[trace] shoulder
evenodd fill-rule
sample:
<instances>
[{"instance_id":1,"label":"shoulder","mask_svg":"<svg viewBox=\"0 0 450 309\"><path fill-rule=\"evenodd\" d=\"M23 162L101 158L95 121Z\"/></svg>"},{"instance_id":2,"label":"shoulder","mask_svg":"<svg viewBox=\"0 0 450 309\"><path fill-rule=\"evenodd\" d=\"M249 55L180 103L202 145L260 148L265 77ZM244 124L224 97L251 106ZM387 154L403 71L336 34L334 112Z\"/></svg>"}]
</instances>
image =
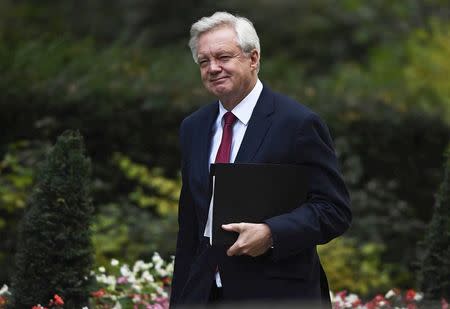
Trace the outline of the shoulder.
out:
<instances>
[{"instance_id":1,"label":"shoulder","mask_svg":"<svg viewBox=\"0 0 450 309\"><path fill-rule=\"evenodd\" d=\"M317 121L321 122L320 118L317 113L305 105L294 99L284 94L280 93L267 89L267 91L273 98L274 106L274 110L277 115L281 117L286 119L287 121L291 120L296 122L313 121Z\"/></svg>"},{"instance_id":2,"label":"shoulder","mask_svg":"<svg viewBox=\"0 0 450 309\"><path fill-rule=\"evenodd\" d=\"M217 101L215 101L199 108L199 109L195 111L182 120L180 127L180 132L182 132L186 130L189 130L197 126L204 126L205 122L207 122L210 118L216 114L218 109L218 105Z\"/></svg>"}]
</instances>

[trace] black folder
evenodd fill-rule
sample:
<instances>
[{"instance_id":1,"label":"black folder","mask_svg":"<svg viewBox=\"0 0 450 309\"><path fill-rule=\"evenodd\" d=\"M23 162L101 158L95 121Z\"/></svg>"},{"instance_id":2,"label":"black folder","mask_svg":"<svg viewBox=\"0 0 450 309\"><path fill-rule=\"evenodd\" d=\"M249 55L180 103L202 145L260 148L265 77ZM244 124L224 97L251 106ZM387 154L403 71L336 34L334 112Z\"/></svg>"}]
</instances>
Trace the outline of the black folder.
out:
<instances>
[{"instance_id":1,"label":"black folder","mask_svg":"<svg viewBox=\"0 0 450 309\"><path fill-rule=\"evenodd\" d=\"M222 230L221 224L246 222L251 223L260 223L271 217L289 212L296 208L301 206L307 197L307 168L299 165L271 164L256 164L238 163L232 164L220 163L211 165L210 174L213 193L212 244L230 246L237 240L238 233Z\"/></svg>"}]
</instances>

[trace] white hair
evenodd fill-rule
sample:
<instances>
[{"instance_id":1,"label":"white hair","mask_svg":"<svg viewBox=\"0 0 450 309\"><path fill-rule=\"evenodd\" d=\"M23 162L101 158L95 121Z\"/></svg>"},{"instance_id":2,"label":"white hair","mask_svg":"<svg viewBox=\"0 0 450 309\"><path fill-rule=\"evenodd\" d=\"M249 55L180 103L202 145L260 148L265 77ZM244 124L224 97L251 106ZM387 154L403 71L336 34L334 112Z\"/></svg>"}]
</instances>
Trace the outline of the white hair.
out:
<instances>
[{"instance_id":1,"label":"white hair","mask_svg":"<svg viewBox=\"0 0 450 309\"><path fill-rule=\"evenodd\" d=\"M191 50L194 61L198 64L198 53L197 55L198 41L199 37L204 33L216 28L223 26L229 26L235 30L237 39L237 44L245 54L249 54L252 50L256 49L260 55L260 44L258 36L252 22L246 18L238 16L235 16L227 12L217 12L208 17L203 17L192 25L190 31L190 35L189 46Z\"/></svg>"}]
</instances>

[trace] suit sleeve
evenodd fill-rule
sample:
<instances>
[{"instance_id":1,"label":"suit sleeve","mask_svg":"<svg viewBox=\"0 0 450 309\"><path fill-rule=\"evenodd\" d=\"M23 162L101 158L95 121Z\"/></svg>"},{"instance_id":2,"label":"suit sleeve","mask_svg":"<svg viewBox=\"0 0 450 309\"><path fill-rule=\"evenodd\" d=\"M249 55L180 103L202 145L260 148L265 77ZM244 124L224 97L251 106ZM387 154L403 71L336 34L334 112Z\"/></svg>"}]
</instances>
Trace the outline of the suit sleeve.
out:
<instances>
[{"instance_id":1,"label":"suit sleeve","mask_svg":"<svg viewBox=\"0 0 450 309\"><path fill-rule=\"evenodd\" d=\"M339 170L336 156L328 129L316 114L310 114L299 128L295 145L295 152L296 164L306 165L309 172L309 188L307 201L302 205L291 212L270 218L265 222L271 229L274 247L272 251L272 256L275 261L298 254L304 250L309 249L319 244L324 244L344 233L350 225L352 218L349 195Z\"/></svg>"},{"instance_id":2,"label":"suit sleeve","mask_svg":"<svg viewBox=\"0 0 450 309\"><path fill-rule=\"evenodd\" d=\"M178 232L173 279L170 302L171 307L177 304L189 275L190 268L198 245L198 225L192 196L187 179L187 172L189 159L187 158L186 147L188 144L187 136L185 126L185 122L183 122L180 128L180 140L182 156L182 187L179 201L178 218L179 230Z\"/></svg>"}]
</instances>

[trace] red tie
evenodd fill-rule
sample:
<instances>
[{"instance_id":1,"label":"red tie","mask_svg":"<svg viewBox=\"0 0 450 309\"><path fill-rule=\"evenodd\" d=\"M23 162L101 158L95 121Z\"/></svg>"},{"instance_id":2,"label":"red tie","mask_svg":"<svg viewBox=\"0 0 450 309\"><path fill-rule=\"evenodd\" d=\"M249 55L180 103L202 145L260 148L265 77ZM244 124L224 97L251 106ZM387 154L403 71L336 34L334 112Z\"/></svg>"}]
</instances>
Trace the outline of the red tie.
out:
<instances>
[{"instance_id":1,"label":"red tie","mask_svg":"<svg viewBox=\"0 0 450 309\"><path fill-rule=\"evenodd\" d=\"M230 156L232 139L233 131L233 125L237 119L237 118L234 114L230 112L226 112L223 117L224 121L223 132L222 136L221 143L217 152L216 156L215 163L230 163Z\"/></svg>"}]
</instances>

